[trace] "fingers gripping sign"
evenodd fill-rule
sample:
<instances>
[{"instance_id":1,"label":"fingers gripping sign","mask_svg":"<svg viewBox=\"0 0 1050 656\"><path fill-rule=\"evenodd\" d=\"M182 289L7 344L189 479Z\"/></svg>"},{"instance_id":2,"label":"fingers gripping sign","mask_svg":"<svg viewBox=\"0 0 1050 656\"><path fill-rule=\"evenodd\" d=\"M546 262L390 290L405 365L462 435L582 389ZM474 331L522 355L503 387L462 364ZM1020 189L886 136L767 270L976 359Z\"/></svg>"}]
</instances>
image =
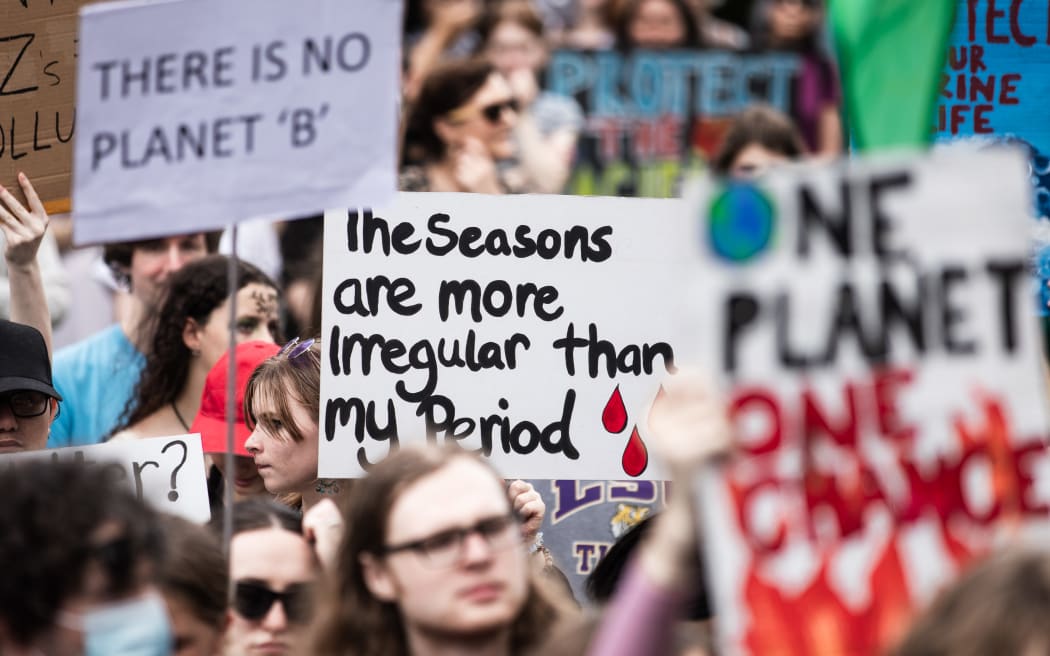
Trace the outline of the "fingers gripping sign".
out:
<instances>
[{"instance_id":1,"label":"fingers gripping sign","mask_svg":"<svg viewBox=\"0 0 1050 656\"><path fill-rule=\"evenodd\" d=\"M527 543L531 544L535 542L538 533L543 523L546 508L541 496L530 483L520 480L514 480L508 487L507 492L515 513L522 522L523 536Z\"/></svg>"}]
</instances>

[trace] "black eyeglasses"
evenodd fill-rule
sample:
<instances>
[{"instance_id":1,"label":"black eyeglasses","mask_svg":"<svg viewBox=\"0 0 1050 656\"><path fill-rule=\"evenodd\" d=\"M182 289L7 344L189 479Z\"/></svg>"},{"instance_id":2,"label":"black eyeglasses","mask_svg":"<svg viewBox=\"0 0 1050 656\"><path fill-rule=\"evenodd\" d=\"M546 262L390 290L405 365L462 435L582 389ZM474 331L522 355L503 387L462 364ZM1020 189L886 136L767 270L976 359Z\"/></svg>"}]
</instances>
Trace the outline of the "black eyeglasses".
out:
<instances>
[{"instance_id":1,"label":"black eyeglasses","mask_svg":"<svg viewBox=\"0 0 1050 656\"><path fill-rule=\"evenodd\" d=\"M502 102L490 104L483 107L480 113L490 123L495 124L500 121L504 112L508 110L512 111L516 113L519 111L519 103L516 99L512 98Z\"/></svg>"},{"instance_id":2,"label":"black eyeglasses","mask_svg":"<svg viewBox=\"0 0 1050 656\"><path fill-rule=\"evenodd\" d=\"M6 403L15 417L26 418L40 416L46 411L50 397L44 393L30 390L22 390L0 395L0 405Z\"/></svg>"},{"instance_id":3,"label":"black eyeglasses","mask_svg":"<svg viewBox=\"0 0 1050 656\"><path fill-rule=\"evenodd\" d=\"M280 601L289 623L304 624L309 622L312 609L312 584L300 583L290 585L282 592L274 591L262 583L250 581L240 581L235 584L233 607L238 614L250 621L259 621L267 615L275 602Z\"/></svg>"},{"instance_id":4,"label":"black eyeglasses","mask_svg":"<svg viewBox=\"0 0 1050 656\"><path fill-rule=\"evenodd\" d=\"M809 9L818 8L820 7L820 0L775 0L780 4L797 4Z\"/></svg>"},{"instance_id":5,"label":"black eyeglasses","mask_svg":"<svg viewBox=\"0 0 1050 656\"><path fill-rule=\"evenodd\" d=\"M410 550L420 554L428 564L436 568L443 568L453 566L462 558L465 539L470 535L476 533L484 539L491 549L498 550L509 548L522 542L522 534L516 518L513 513L485 518L470 527L449 529L421 539L397 545L384 546L383 552L387 555Z\"/></svg>"}]
</instances>

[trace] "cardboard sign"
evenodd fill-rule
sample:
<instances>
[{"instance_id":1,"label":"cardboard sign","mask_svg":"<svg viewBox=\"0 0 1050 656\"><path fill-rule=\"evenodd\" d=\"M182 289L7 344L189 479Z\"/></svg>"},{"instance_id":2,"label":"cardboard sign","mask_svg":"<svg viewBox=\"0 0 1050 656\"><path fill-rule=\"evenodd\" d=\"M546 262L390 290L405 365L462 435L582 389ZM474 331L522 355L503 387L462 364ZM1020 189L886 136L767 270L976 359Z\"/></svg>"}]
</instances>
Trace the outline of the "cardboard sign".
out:
<instances>
[{"instance_id":1,"label":"cardboard sign","mask_svg":"<svg viewBox=\"0 0 1050 656\"><path fill-rule=\"evenodd\" d=\"M73 154L72 143L75 113L74 107L76 59L77 10L83 2L72 0L57 3L43 0L10 0L0 8L0 183L21 197L16 173L25 172L44 201L62 201L68 205Z\"/></svg>"},{"instance_id":2,"label":"cardboard sign","mask_svg":"<svg viewBox=\"0 0 1050 656\"><path fill-rule=\"evenodd\" d=\"M467 194L405 193L389 208L373 211L328 211L325 220L319 475L326 477L358 476L405 441L453 442L484 455L509 478L658 478L648 459L641 410L653 399L675 356L669 339L673 317L668 302L680 288L668 259L683 230L678 201L550 196L494 196Z\"/></svg>"},{"instance_id":3,"label":"cardboard sign","mask_svg":"<svg viewBox=\"0 0 1050 656\"><path fill-rule=\"evenodd\" d=\"M553 93L574 98L583 109L587 120L580 137L576 161L567 191L572 194L660 197L677 197L682 177L702 166L702 161L717 151L734 115L752 103L766 103L788 113L791 109L794 79L800 64L795 56L784 54L742 54L713 51L636 51L626 55L616 51L587 51L563 50L553 53L546 78L547 89Z\"/></svg>"},{"instance_id":4,"label":"cardboard sign","mask_svg":"<svg viewBox=\"0 0 1050 656\"><path fill-rule=\"evenodd\" d=\"M317 0L306 12L301 5L278 0L183 0L176 2L122 2L82 9L78 86L78 130L75 153L74 234L76 243L134 239L220 228L254 216L298 216L327 207L386 203L396 190L396 140L401 4L395 0Z\"/></svg>"},{"instance_id":5,"label":"cardboard sign","mask_svg":"<svg viewBox=\"0 0 1050 656\"><path fill-rule=\"evenodd\" d=\"M975 154L943 153L929 157L853 161L838 167L789 169L754 187L708 185L690 194L694 260L687 287L693 354L720 374L728 390L728 405L742 454L703 489L704 532L726 654L879 654L901 635L912 613L973 559L1012 536L1048 537L1050 510L1047 399L1035 322L1027 305L1028 202L1023 155L1006 149Z\"/></svg>"},{"instance_id":6,"label":"cardboard sign","mask_svg":"<svg viewBox=\"0 0 1050 656\"><path fill-rule=\"evenodd\" d=\"M193 434L137 440L115 441L89 446L43 450L0 456L0 467L28 459L52 459L56 461L69 460L113 468L115 474L121 476L135 495L158 511L177 515L198 523L207 522L211 516L200 435Z\"/></svg>"}]
</instances>

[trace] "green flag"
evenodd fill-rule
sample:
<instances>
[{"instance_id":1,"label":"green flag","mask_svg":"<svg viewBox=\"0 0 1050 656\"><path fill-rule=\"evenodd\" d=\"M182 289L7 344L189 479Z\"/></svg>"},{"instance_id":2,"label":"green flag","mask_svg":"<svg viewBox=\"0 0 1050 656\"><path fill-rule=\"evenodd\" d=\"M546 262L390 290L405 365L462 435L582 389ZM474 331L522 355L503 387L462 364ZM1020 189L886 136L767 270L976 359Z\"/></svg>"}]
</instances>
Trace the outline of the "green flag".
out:
<instances>
[{"instance_id":1,"label":"green flag","mask_svg":"<svg viewBox=\"0 0 1050 656\"><path fill-rule=\"evenodd\" d=\"M830 17L843 80L848 121L854 145L860 151L896 146L921 146L930 143L935 109L957 0L831 0Z\"/></svg>"}]
</instances>

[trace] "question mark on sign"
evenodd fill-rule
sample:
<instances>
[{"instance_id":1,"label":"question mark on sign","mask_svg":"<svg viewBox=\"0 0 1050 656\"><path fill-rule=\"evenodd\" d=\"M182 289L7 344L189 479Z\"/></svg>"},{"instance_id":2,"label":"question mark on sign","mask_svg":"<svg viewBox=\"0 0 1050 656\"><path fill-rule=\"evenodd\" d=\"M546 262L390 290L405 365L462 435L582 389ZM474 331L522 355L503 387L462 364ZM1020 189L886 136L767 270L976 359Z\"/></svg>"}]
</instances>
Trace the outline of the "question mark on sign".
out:
<instances>
[{"instance_id":1,"label":"question mark on sign","mask_svg":"<svg viewBox=\"0 0 1050 656\"><path fill-rule=\"evenodd\" d=\"M173 470L171 474L170 481L171 490L168 494L168 499L173 502L177 501L179 497L179 493L176 489L177 483L177 474L185 463L188 453L188 449L184 441L179 440L168 443L162 450L162 454L174 445L182 446L182 456L180 462Z\"/></svg>"}]
</instances>

